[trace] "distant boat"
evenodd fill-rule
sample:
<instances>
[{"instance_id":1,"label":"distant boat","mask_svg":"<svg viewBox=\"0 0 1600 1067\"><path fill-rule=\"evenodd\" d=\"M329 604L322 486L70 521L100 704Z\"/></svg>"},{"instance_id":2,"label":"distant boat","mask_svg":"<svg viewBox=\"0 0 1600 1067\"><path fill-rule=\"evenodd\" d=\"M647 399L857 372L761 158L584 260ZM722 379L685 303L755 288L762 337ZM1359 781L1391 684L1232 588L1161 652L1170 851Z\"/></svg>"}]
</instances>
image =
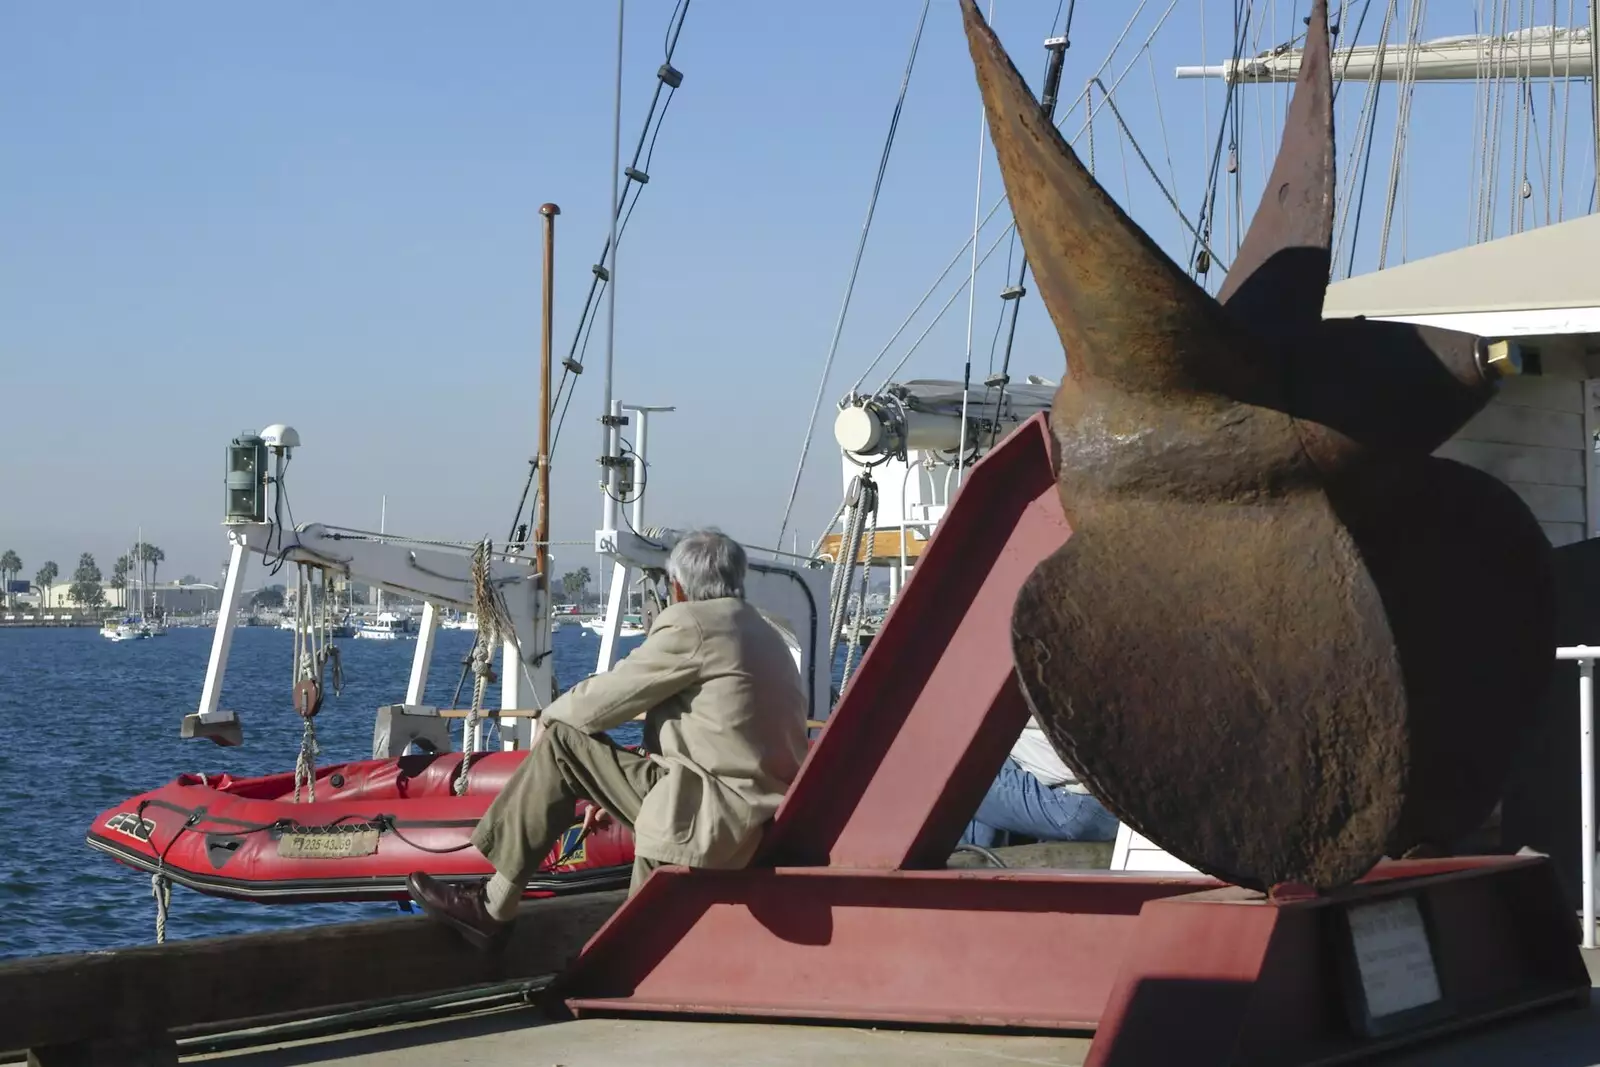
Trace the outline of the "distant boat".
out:
<instances>
[{"instance_id":1,"label":"distant boat","mask_svg":"<svg viewBox=\"0 0 1600 1067\"><path fill-rule=\"evenodd\" d=\"M130 616L118 622L105 622L100 631L100 635L104 638L114 641L123 641L148 638L150 634L147 628L139 622L137 618Z\"/></svg>"},{"instance_id":2,"label":"distant boat","mask_svg":"<svg viewBox=\"0 0 1600 1067\"><path fill-rule=\"evenodd\" d=\"M477 631L479 627L476 614L470 612L463 614L456 614L442 620L440 624L441 628L470 631Z\"/></svg>"},{"instance_id":3,"label":"distant boat","mask_svg":"<svg viewBox=\"0 0 1600 1067\"><path fill-rule=\"evenodd\" d=\"M633 614L623 616L619 630L618 636L623 638L644 636L647 632L642 622L641 616ZM597 634L603 634L609 625L604 617L584 621L581 625L585 628Z\"/></svg>"},{"instance_id":4,"label":"distant boat","mask_svg":"<svg viewBox=\"0 0 1600 1067\"><path fill-rule=\"evenodd\" d=\"M394 640L411 636L409 620L392 612L383 612L373 618L363 620L354 637L358 638L384 640Z\"/></svg>"}]
</instances>

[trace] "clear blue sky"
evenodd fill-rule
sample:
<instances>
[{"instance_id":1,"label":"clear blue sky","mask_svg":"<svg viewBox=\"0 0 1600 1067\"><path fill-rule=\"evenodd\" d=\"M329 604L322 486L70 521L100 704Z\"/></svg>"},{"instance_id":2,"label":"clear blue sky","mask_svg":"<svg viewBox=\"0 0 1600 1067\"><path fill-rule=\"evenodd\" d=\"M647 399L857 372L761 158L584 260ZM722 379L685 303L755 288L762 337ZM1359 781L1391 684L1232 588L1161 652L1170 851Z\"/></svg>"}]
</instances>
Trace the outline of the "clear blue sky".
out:
<instances>
[{"instance_id":1,"label":"clear blue sky","mask_svg":"<svg viewBox=\"0 0 1600 1067\"><path fill-rule=\"evenodd\" d=\"M538 204L559 202L557 352L564 351L606 228L616 7L608 1L229 5L183 2L57 4L17 0L0 12L0 434L0 548L17 548L30 575L47 556L68 570L80 551L94 551L105 569L138 528L167 551L166 573L214 576L222 559L222 447L236 432L286 420L305 438L290 483L296 519L375 527L385 493L391 529L421 536L503 537L534 444L540 266ZM619 397L679 408L653 424L650 521L670 525L713 523L761 545L774 539L917 14L917 0L788 4L693 0L675 63L685 74L620 256L616 353ZM831 409L971 228L980 110L954 0L935 0L797 514L803 542L834 509L842 480L828 429ZM1225 56L1230 3L1183 0L1116 95L1139 139L1193 216L1222 100L1221 84L1174 80L1172 67ZM1464 244L1471 193L1472 88L1421 87L1416 108L1405 250L1412 257ZM557 457L553 498L556 537L589 539L595 526L601 350L598 332ZM1160 241L1179 248L1175 218L1104 114L1095 124L1098 173ZM629 2L623 140L637 136L659 61L671 0ZM1139 5L1079 2L1063 96L1075 96ZM1240 157L1250 206L1273 148L1284 91L1245 90ZM1027 75L1036 79L1055 0L997 0L994 20ZM964 297L901 376L959 377L965 336ZM1013 372L1060 375L1063 355L1035 299L1027 301ZM980 278L975 361L982 376L1003 285L1004 248ZM1575 86L1568 201L1588 193L1586 86ZM1281 0L1249 50L1286 38L1307 5ZM1168 4L1148 4L1106 77L1124 69ZM1427 34L1470 32L1454 5L1433 5ZM1392 124L1381 125L1372 168L1386 173ZM983 176L986 206L1001 190L992 163ZM556 552L563 567L594 560L571 548ZM1381 1L1361 38L1375 37Z\"/></svg>"}]
</instances>

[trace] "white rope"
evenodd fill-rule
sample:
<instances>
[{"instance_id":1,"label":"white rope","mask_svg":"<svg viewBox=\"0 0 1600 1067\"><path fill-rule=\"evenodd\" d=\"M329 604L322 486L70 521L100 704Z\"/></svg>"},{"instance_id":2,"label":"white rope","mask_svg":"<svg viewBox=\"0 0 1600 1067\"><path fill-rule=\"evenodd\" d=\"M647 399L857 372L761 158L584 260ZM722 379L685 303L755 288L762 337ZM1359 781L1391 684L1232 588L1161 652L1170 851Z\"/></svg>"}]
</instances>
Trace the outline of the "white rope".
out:
<instances>
[{"instance_id":1,"label":"white rope","mask_svg":"<svg viewBox=\"0 0 1600 1067\"><path fill-rule=\"evenodd\" d=\"M878 496L875 486L869 500L865 502L867 518L860 590L856 613L851 623L847 646L845 662L841 678L841 690L851 677L864 632L867 601L870 585L878 521Z\"/></svg>"},{"instance_id":2,"label":"white rope","mask_svg":"<svg viewBox=\"0 0 1600 1067\"><path fill-rule=\"evenodd\" d=\"M1347 172L1348 180L1336 231L1333 259L1335 266L1344 260L1345 237L1357 185L1365 180L1364 170L1357 163L1369 138L1369 130L1375 118L1382 83L1381 77L1386 61L1389 36L1399 0L1390 0L1386 8L1375 59L1369 78L1356 133L1352 142Z\"/></svg>"},{"instance_id":3,"label":"white rope","mask_svg":"<svg viewBox=\"0 0 1600 1067\"><path fill-rule=\"evenodd\" d=\"M1526 158L1527 142L1523 119L1526 102L1526 92L1528 72L1524 33L1526 27L1529 0L1520 0L1515 62L1516 75L1515 86L1517 96L1513 120L1512 165L1511 181L1512 189L1508 221L1512 234L1523 230L1526 198L1523 194L1526 184Z\"/></svg>"},{"instance_id":4,"label":"white rope","mask_svg":"<svg viewBox=\"0 0 1600 1067\"><path fill-rule=\"evenodd\" d=\"M1475 106L1473 159L1479 164L1474 171L1473 198L1468 243L1475 244L1480 240L1484 227L1483 221L1488 191L1488 153L1491 136L1492 97L1493 87L1490 77L1494 56L1493 35L1496 4L1490 0L1489 12L1486 20L1484 9L1485 0L1480 0L1476 23L1489 29L1488 45L1479 51L1475 66L1474 101Z\"/></svg>"},{"instance_id":5,"label":"white rope","mask_svg":"<svg viewBox=\"0 0 1600 1067\"><path fill-rule=\"evenodd\" d=\"M1421 50L1421 27L1427 0L1411 0L1406 42L1397 88L1397 111L1384 213L1380 234L1377 269L1382 270L1386 266L1389 240L1406 157L1411 111Z\"/></svg>"},{"instance_id":6,"label":"white rope","mask_svg":"<svg viewBox=\"0 0 1600 1067\"><path fill-rule=\"evenodd\" d=\"M818 537L812 544L811 556L815 557L820 554L821 547L828 536L844 515L848 504L848 498L841 498L841 504Z\"/></svg>"},{"instance_id":7,"label":"white rope","mask_svg":"<svg viewBox=\"0 0 1600 1067\"><path fill-rule=\"evenodd\" d=\"M847 514L845 528L830 585L830 616L827 661L831 666L835 658L839 640L843 633L851 582L856 564L860 554L864 519L869 511L875 515L877 506L877 488L869 472L854 477L846 496Z\"/></svg>"},{"instance_id":8,"label":"white rope","mask_svg":"<svg viewBox=\"0 0 1600 1067\"><path fill-rule=\"evenodd\" d=\"M801 453L776 541L781 546L791 517L830 374L836 356L848 310L890 157L931 0L924 0L924 5L918 21L883 148L866 215L860 233L845 292L836 321L802 445Z\"/></svg>"},{"instance_id":9,"label":"white rope","mask_svg":"<svg viewBox=\"0 0 1600 1067\"><path fill-rule=\"evenodd\" d=\"M310 579L310 565L302 563L297 566L295 626L295 686L306 679L316 682L320 691L318 644L319 631L314 615L312 589ZM293 802L300 803L303 790L307 803L315 803L315 763L319 750L313 717L305 717L300 747L295 766Z\"/></svg>"},{"instance_id":10,"label":"white rope","mask_svg":"<svg viewBox=\"0 0 1600 1067\"><path fill-rule=\"evenodd\" d=\"M1551 224L1553 208L1552 183L1555 156L1554 135L1556 116L1556 79L1554 74L1556 66L1556 21L1558 0L1550 0L1551 20L1551 32L1549 36L1547 90L1547 135L1544 156L1544 203L1545 225Z\"/></svg>"},{"instance_id":11,"label":"white rope","mask_svg":"<svg viewBox=\"0 0 1600 1067\"><path fill-rule=\"evenodd\" d=\"M486 539L479 544L472 561L473 598L479 626L471 655L471 666L474 676L472 704L463 722L463 757L452 789L456 795L466 795L470 765L478 750L479 722L488 686L493 679L493 658L504 637L515 633L513 625L499 597L494 593L490 580L491 543ZM520 667L521 656L519 651L516 657ZM503 661L502 669L510 669Z\"/></svg>"},{"instance_id":12,"label":"white rope","mask_svg":"<svg viewBox=\"0 0 1600 1067\"><path fill-rule=\"evenodd\" d=\"M316 736L313 719L305 719L301 743L295 767L294 802L300 804L302 789L304 789L306 803L315 803L315 762L320 749Z\"/></svg>"},{"instance_id":13,"label":"white rope","mask_svg":"<svg viewBox=\"0 0 1600 1067\"><path fill-rule=\"evenodd\" d=\"M155 931L157 944L165 944L170 909L171 891L171 882L159 868L158 861L158 870L151 877L151 891L156 907Z\"/></svg>"},{"instance_id":14,"label":"white rope","mask_svg":"<svg viewBox=\"0 0 1600 1067\"><path fill-rule=\"evenodd\" d=\"M1569 0L1567 24L1569 31L1566 36L1567 43L1563 76L1562 135L1559 141L1560 147L1559 179L1557 184L1558 194L1557 221L1564 221L1565 189L1567 166L1567 144L1571 113L1570 98L1572 82L1571 69L1573 38L1570 28L1573 24L1576 0ZM1600 27L1591 26L1591 38L1600 31ZM1600 77L1600 70L1594 70L1591 76Z\"/></svg>"},{"instance_id":15,"label":"white rope","mask_svg":"<svg viewBox=\"0 0 1600 1067\"><path fill-rule=\"evenodd\" d=\"M982 220L982 197L984 162L987 137L987 108L980 102L980 128L978 138L978 160L975 192L968 292L968 310L966 330L962 399L958 441L962 444L956 474L958 489L963 478L968 420L974 321L976 312L976 282L978 267L978 241ZM990 0L986 22L992 26L994 0Z\"/></svg>"},{"instance_id":16,"label":"white rope","mask_svg":"<svg viewBox=\"0 0 1600 1067\"><path fill-rule=\"evenodd\" d=\"M1491 31L1489 67L1490 119L1488 124L1489 138L1486 142L1484 156L1485 196L1480 223L1479 241L1489 241L1494 233L1496 195L1498 190L1498 171L1501 136L1501 113L1504 101L1504 78L1507 49L1502 38L1509 21L1509 0L1503 0L1492 15L1494 27Z\"/></svg>"}]
</instances>

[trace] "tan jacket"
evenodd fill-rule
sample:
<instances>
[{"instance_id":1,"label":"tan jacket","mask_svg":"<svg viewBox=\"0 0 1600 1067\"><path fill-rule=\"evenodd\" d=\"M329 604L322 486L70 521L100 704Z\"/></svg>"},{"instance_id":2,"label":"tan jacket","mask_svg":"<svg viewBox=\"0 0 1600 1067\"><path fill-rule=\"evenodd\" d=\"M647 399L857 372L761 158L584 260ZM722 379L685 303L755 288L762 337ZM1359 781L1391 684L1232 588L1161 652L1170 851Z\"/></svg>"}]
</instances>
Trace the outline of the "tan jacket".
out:
<instances>
[{"instance_id":1,"label":"tan jacket","mask_svg":"<svg viewBox=\"0 0 1600 1067\"><path fill-rule=\"evenodd\" d=\"M635 830L637 854L660 862L712 868L739 868L748 863L759 844L763 827L775 812L806 755L807 708L799 672L784 639L754 608L736 597L674 604L660 613L645 641L610 670L579 682L549 706L541 716L596 735L645 714L645 746L668 771L644 799Z\"/></svg>"}]
</instances>

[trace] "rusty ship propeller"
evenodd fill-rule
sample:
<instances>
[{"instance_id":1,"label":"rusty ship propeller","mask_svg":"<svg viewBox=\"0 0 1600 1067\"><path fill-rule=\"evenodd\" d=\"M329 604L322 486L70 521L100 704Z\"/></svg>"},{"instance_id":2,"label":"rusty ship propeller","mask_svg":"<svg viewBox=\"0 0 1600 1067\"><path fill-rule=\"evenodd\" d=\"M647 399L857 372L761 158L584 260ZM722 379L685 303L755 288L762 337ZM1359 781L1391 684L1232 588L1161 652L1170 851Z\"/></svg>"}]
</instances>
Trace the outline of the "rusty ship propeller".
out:
<instances>
[{"instance_id":1,"label":"rusty ship propeller","mask_svg":"<svg viewBox=\"0 0 1600 1067\"><path fill-rule=\"evenodd\" d=\"M1483 823L1497 801L1515 751L1553 669L1554 594L1548 540L1520 498L1492 476L1430 454L1488 402L1516 355L1507 345L1449 331L1361 320L1323 321L1334 204L1332 85L1325 0L1316 0L1282 143L1260 205L1217 299L1194 282L1116 205L1048 120L972 0L961 0L969 45L1017 229L1069 362L1050 415L1059 489L1073 536L1030 575L1013 609L1013 649L1022 690L1054 746L1115 815L1189 864L1236 884L1265 889L1291 882L1329 890L1360 878L1378 859L1451 844Z\"/></svg>"}]
</instances>

